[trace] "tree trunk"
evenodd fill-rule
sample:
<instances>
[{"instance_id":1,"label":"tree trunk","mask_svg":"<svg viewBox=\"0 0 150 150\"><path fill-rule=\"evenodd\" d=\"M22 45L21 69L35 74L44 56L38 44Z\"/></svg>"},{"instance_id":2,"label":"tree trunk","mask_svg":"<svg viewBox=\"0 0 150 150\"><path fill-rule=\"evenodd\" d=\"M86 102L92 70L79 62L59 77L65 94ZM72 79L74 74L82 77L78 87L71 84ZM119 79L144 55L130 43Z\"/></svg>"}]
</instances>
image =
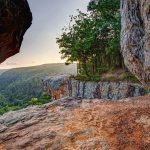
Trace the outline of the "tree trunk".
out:
<instances>
[{"instance_id":1,"label":"tree trunk","mask_svg":"<svg viewBox=\"0 0 150 150\"><path fill-rule=\"evenodd\" d=\"M132 73L136 76L137 76L140 81L147 87L150 87L150 0L121 0L121 10L122 22L121 41L122 53L124 58L125 64L130 71Z\"/></svg>"}]
</instances>

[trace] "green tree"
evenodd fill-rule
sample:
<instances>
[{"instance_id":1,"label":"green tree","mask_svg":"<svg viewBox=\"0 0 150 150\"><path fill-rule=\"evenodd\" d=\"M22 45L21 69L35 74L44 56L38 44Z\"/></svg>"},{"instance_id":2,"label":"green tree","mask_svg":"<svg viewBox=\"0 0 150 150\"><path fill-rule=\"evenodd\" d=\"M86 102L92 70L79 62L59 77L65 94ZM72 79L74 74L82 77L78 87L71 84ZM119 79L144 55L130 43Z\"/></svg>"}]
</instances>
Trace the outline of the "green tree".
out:
<instances>
[{"instance_id":1,"label":"green tree","mask_svg":"<svg viewBox=\"0 0 150 150\"><path fill-rule=\"evenodd\" d=\"M112 4L112 1L110 0L97 0L99 1L94 1L90 2L88 7L89 11L91 11L94 17L95 19L96 17L96 25L99 29L99 38L103 40L101 41L100 39L100 43L104 43L103 47L99 48L104 50L103 54L105 55L106 65L107 63L108 67L120 67L120 68L124 67L124 65L122 57L120 51L120 37L121 25L120 6L120 1L118 0L114 0Z\"/></svg>"},{"instance_id":2,"label":"green tree","mask_svg":"<svg viewBox=\"0 0 150 150\"><path fill-rule=\"evenodd\" d=\"M52 101L51 96L50 96L46 93L45 93L39 98L32 98L28 103L28 105L40 105L45 104Z\"/></svg>"},{"instance_id":3,"label":"green tree","mask_svg":"<svg viewBox=\"0 0 150 150\"><path fill-rule=\"evenodd\" d=\"M118 0L114 0L113 3L109 0L100 0L96 2L90 2L88 8L88 12L85 14L78 10L78 16L71 16L71 18L69 26L64 28L61 37L57 38L57 42L60 48L60 53L62 54L62 58L65 59L67 64L75 62L78 62L78 73L88 75L95 75L101 73L102 68L123 68L124 66L123 60L120 51L120 30L121 26L119 9L120 1Z\"/></svg>"}]
</instances>

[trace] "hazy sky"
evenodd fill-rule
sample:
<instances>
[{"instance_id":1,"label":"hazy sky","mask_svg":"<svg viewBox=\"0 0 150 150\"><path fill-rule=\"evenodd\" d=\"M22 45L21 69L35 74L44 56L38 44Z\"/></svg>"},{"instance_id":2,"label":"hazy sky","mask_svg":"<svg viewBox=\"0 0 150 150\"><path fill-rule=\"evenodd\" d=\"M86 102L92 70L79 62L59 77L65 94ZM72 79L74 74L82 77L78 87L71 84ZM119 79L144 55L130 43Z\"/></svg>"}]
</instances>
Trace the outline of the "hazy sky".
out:
<instances>
[{"instance_id":1,"label":"hazy sky","mask_svg":"<svg viewBox=\"0 0 150 150\"><path fill-rule=\"evenodd\" d=\"M87 8L88 2L91 0L28 0L31 10L33 14L33 21L32 25L26 33L24 37L24 40L21 49L20 53L8 59L2 64L0 65L0 69L7 68L11 68L25 66L37 65L47 63L56 63L63 62L60 58L59 49L57 44L56 43L56 36L57 38L61 34L61 30L64 26L68 24L70 19L69 16L70 15L76 14L76 9L79 9L85 12Z\"/></svg>"}]
</instances>

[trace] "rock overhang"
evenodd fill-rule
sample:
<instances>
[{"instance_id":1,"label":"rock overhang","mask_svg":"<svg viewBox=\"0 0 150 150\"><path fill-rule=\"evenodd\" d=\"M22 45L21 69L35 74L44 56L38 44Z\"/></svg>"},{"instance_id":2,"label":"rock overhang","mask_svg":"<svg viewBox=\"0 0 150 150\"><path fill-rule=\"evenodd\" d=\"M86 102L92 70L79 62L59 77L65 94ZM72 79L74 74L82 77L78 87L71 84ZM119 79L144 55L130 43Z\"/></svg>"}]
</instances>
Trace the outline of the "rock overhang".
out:
<instances>
[{"instance_id":1,"label":"rock overhang","mask_svg":"<svg viewBox=\"0 0 150 150\"><path fill-rule=\"evenodd\" d=\"M23 39L23 37L28 28L31 26L32 22L32 14L28 3L27 0L0 0L0 64L8 58L18 53L19 53L20 49Z\"/></svg>"}]
</instances>

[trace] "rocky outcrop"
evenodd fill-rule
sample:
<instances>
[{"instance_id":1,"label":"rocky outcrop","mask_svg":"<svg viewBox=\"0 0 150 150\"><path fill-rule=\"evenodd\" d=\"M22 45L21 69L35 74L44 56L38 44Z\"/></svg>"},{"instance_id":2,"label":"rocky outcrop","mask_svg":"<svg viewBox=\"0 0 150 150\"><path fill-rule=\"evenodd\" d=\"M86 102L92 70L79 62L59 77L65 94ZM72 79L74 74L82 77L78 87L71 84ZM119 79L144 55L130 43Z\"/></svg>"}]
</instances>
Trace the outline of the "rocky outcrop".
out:
<instances>
[{"instance_id":1,"label":"rocky outcrop","mask_svg":"<svg viewBox=\"0 0 150 150\"><path fill-rule=\"evenodd\" d=\"M23 37L27 29L30 27L32 19L32 15L27 1L25 0L0 0L0 63L1 63L6 59L11 56L19 52L21 46L22 40L23 42Z\"/></svg>"},{"instance_id":2,"label":"rocky outcrop","mask_svg":"<svg viewBox=\"0 0 150 150\"><path fill-rule=\"evenodd\" d=\"M126 150L149 150L150 148L150 95L141 97L129 99L125 99L124 101L113 102L111 101L93 100L66 100L68 99L53 102L40 107L36 106L17 111L18 112L10 112L0 117L0 149L3 150Z\"/></svg>"},{"instance_id":3,"label":"rocky outcrop","mask_svg":"<svg viewBox=\"0 0 150 150\"><path fill-rule=\"evenodd\" d=\"M145 86L150 87L150 1L148 0L132 0L134 1L128 0L121 0L121 9L122 27L121 42L123 58L124 58L125 64L131 72L139 78L139 79Z\"/></svg>"},{"instance_id":4,"label":"rocky outcrop","mask_svg":"<svg viewBox=\"0 0 150 150\"><path fill-rule=\"evenodd\" d=\"M60 75L62 76L45 77L47 78L43 79L44 88L52 97L55 100L63 98L72 97L73 99L80 98L84 98L93 99L95 98L102 99L117 100L129 97L132 97L144 95L146 92L143 86L142 85L128 82L117 81L115 82L96 82L86 81L82 81L71 79L68 76L64 75Z\"/></svg>"}]
</instances>

